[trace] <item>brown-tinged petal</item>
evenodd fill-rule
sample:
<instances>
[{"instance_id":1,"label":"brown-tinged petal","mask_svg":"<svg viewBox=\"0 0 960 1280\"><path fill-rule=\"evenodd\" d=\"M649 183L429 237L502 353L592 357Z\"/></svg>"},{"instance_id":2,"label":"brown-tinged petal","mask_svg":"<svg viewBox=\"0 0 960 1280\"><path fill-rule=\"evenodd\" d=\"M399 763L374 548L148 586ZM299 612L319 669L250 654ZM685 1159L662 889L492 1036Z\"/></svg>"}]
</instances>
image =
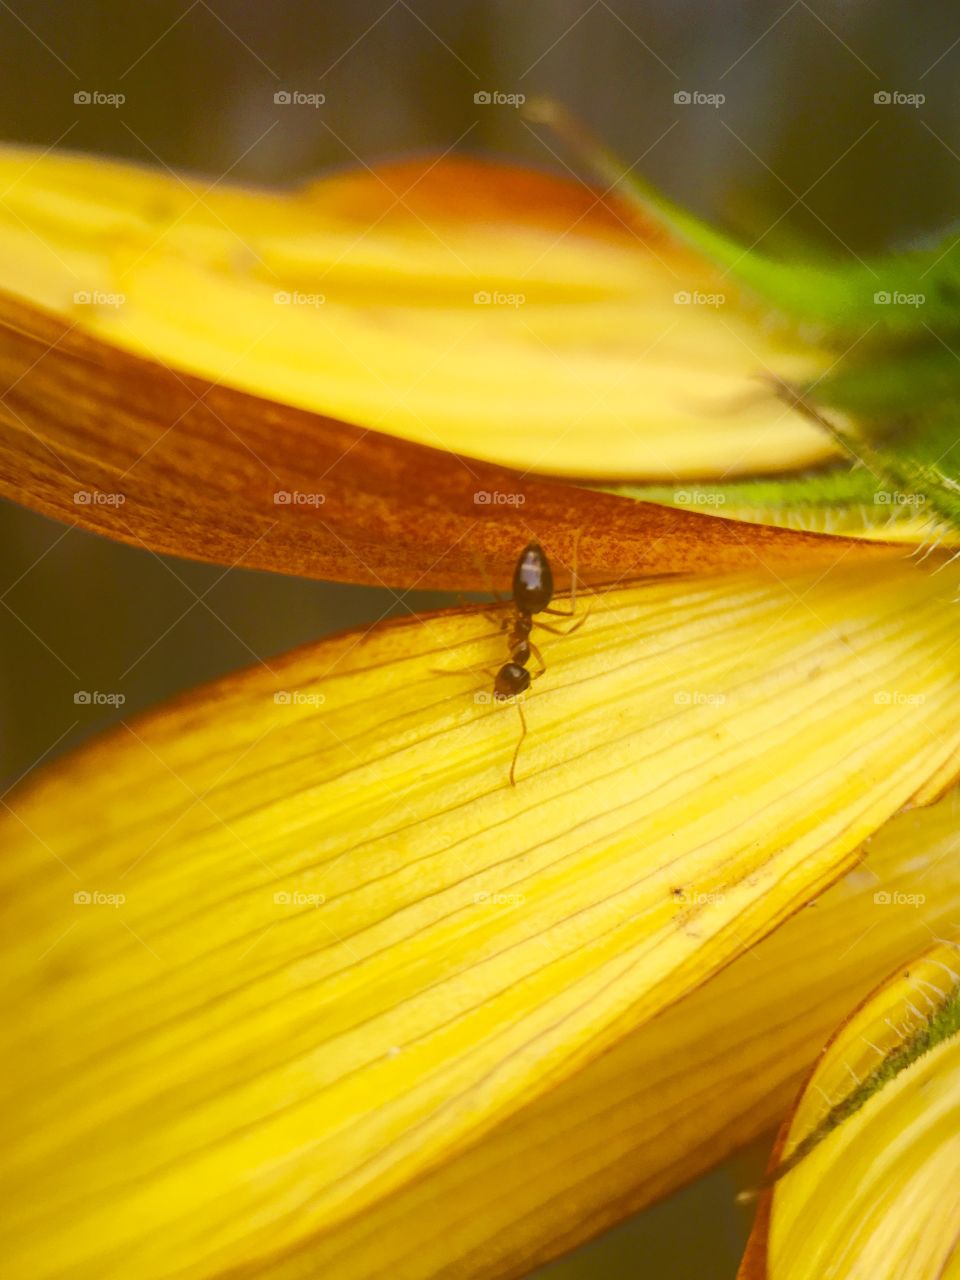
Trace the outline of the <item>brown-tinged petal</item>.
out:
<instances>
[{"instance_id":1,"label":"brown-tinged petal","mask_svg":"<svg viewBox=\"0 0 960 1280\"><path fill-rule=\"evenodd\" d=\"M760 562L775 570L801 562L829 564L848 551L864 558L877 553L852 542L719 520L545 480L343 423L184 375L65 326L62 320L9 300L0 303L0 379L9 389L0 402L0 492L48 515L153 551L327 579L486 591L509 584L518 551L534 536L547 548L560 580L569 580L574 561L586 581L608 581L652 574L753 568Z\"/></svg>"}]
</instances>

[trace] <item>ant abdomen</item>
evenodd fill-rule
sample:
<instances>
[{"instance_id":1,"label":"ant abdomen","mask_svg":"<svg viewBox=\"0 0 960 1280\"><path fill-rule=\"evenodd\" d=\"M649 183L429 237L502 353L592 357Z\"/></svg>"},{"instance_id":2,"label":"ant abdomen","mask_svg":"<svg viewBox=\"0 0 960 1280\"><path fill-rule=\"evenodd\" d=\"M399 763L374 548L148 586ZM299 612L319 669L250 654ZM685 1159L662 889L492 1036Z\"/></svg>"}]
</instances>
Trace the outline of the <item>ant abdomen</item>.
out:
<instances>
[{"instance_id":1,"label":"ant abdomen","mask_svg":"<svg viewBox=\"0 0 960 1280\"><path fill-rule=\"evenodd\" d=\"M543 550L537 542L531 542L522 552L515 569L512 592L515 605L521 614L532 614L544 610L552 600L554 586L551 567Z\"/></svg>"}]
</instances>

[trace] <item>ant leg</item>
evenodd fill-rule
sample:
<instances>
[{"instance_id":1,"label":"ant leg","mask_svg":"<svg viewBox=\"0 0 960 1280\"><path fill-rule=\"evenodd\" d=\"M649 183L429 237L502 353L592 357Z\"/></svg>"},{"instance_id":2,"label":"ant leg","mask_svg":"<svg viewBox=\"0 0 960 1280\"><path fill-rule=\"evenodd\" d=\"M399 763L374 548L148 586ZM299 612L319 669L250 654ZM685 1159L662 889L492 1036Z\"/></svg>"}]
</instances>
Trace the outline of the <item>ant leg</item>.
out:
<instances>
[{"instance_id":1,"label":"ant leg","mask_svg":"<svg viewBox=\"0 0 960 1280\"><path fill-rule=\"evenodd\" d=\"M574 535L571 576L570 607L569 611L547 608L541 611L556 616L573 617L576 613L578 558L578 550L581 531L578 527Z\"/></svg>"},{"instance_id":2,"label":"ant leg","mask_svg":"<svg viewBox=\"0 0 960 1280\"><path fill-rule=\"evenodd\" d=\"M538 618L534 618L534 624L552 634L562 636L568 636L578 630L587 620L592 610L592 602L587 608L581 617L574 622L569 627L563 628L556 627L542 621ZM549 610L545 610L541 612L553 613L556 611ZM560 615L563 616L573 616L571 615Z\"/></svg>"},{"instance_id":3,"label":"ant leg","mask_svg":"<svg viewBox=\"0 0 960 1280\"><path fill-rule=\"evenodd\" d=\"M458 602L464 610L475 616L482 617L495 626L498 633L502 634L508 630L510 623L510 615L505 612L494 612L494 606L466 600L462 593L457 593ZM498 593L494 593L497 597L497 604L502 605L508 603L501 599Z\"/></svg>"},{"instance_id":4,"label":"ant leg","mask_svg":"<svg viewBox=\"0 0 960 1280\"><path fill-rule=\"evenodd\" d=\"M471 612L476 613L495 623L501 631L506 630L509 624L509 618L503 613L494 613L492 605L467 600L462 592L457 592L457 599L460 607ZM509 603L497 592L491 592L496 598L496 604L502 606Z\"/></svg>"},{"instance_id":5,"label":"ant leg","mask_svg":"<svg viewBox=\"0 0 960 1280\"><path fill-rule=\"evenodd\" d=\"M546 672L546 664L538 647L528 638L527 643L532 654L536 659L540 666L540 670L531 675L531 679L535 679Z\"/></svg>"},{"instance_id":6,"label":"ant leg","mask_svg":"<svg viewBox=\"0 0 960 1280\"><path fill-rule=\"evenodd\" d=\"M493 595L496 605L502 605L510 603L509 598L504 596L501 592L493 587L492 580L486 564L483 559L478 553L474 552L472 558L477 571L478 576L486 580L486 588L489 594Z\"/></svg>"},{"instance_id":7,"label":"ant leg","mask_svg":"<svg viewBox=\"0 0 960 1280\"><path fill-rule=\"evenodd\" d=\"M560 610L549 607L537 612L544 613L552 616L566 618L572 618L576 616L576 609L566 610ZM587 588L585 590L593 594L599 594L595 588ZM539 621L539 619L535 619L537 625L545 626L547 625ZM558 634L566 634L566 632L558 632Z\"/></svg>"},{"instance_id":8,"label":"ant leg","mask_svg":"<svg viewBox=\"0 0 960 1280\"><path fill-rule=\"evenodd\" d=\"M585 616L575 622L569 628L562 628L551 625L536 619L534 621L535 625L548 632L554 635L561 636L566 636L577 630L586 621Z\"/></svg>"},{"instance_id":9,"label":"ant leg","mask_svg":"<svg viewBox=\"0 0 960 1280\"><path fill-rule=\"evenodd\" d=\"M506 631L509 627L510 623L510 619L509 615L503 612L498 613L494 612L492 608L487 607L483 607L480 611L483 617L496 624L500 631ZM502 606L508 602L500 598L499 593L497 596L497 603Z\"/></svg>"},{"instance_id":10,"label":"ant leg","mask_svg":"<svg viewBox=\"0 0 960 1280\"><path fill-rule=\"evenodd\" d=\"M521 722L521 734L516 746L511 764L509 777L511 786L516 786L515 771L518 758L521 746L527 733L527 724L520 701L515 702Z\"/></svg>"},{"instance_id":11,"label":"ant leg","mask_svg":"<svg viewBox=\"0 0 960 1280\"><path fill-rule=\"evenodd\" d=\"M486 675L493 681L496 677L497 672L494 668L480 667L465 667L467 668L449 669L431 669L431 674L436 674L449 676L476 675Z\"/></svg>"}]
</instances>

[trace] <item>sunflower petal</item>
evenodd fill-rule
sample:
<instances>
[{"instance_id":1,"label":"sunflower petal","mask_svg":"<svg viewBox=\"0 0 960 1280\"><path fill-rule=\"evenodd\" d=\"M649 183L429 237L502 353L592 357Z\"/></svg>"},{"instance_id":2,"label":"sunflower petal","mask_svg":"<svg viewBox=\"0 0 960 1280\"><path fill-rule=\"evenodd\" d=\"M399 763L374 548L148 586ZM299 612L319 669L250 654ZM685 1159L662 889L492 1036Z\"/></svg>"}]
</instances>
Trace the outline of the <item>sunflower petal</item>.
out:
<instances>
[{"instance_id":1,"label":"sunflower petal","mask_svg":"<svg viewBox=\"0 0 960 1280\"><path fill-rule=\"evenodd\" d=\"M817 1280L826 1274L837 1278L869 1276L879 1280L942 1280L960 1265L960 1029L960 964L956 945L941 944L915 960L875 992L839 1030L811 1076L778 1146L778 1159L786 1170L766 1199L741 1275L766 1280Z\"/></svg>"},{"instance_id":2,"label":"sunflower petal","mask_svg":"<svg viewBox=\"0 0 960 1280\"><path fill-rule=\"evenodd\" d=\"M960 751L960 678L953 655L960 624L941 599L955 582L885 559L868 582L847 563L822 572L649 583L602 594L578 632L542 642L548 669L524 708L529 726L514 790L506 781L519 727L512 708L488 704L488 676L445 674L499 662L503 636L476 614L450 613L333 639L205 690L95 743L9 799L2 900L6 911L4 1057L13 1069L6 1105L5 1252L18 1274L42 1276L206 1276L301 1249L464 1148L710 977L850 867L863 840L913 797L953 776Z\"/></svg>"},{"instance_id":3,"label":"sunflower petal","mask_svg":"<svg viewBox=\"0 0 960 1280\"><path fill-rule=\"evenodd\" d=\"M488 591L510 581L519 550L533 537L540 538L563 581L575 565L585 581L608 581L641 575L751 567L760 559L774 569L803 561L829 564L855 544L806 534L739 525L534 478L316 416L181 376L71 329L42 312L0 302L0 378L10 388L0 402L0 493L66 522L156 551L307 576L380 584Z\"/></svg>"},{"instance_id":4,"label":"sunflower petal","mask_svg":"<svg viewBox=\"0 0 960 1280\"><path fill-rule=\"evenodd\" d=\"M606 478L756 473L808 464L835 452L827 437L777 399L766 373L807 383L827 368L828 357L778 341L735 305L731 289L700 261L583 186L520 169L463 158L429 159L329 177L298 191L272 194L89 158L0 148L0 250L6 289L123 349L203 379L447 450L539 473Z\"/></svg>"},{"instance_id":5,"label":"sunflower petal","mask_svg":"<svg viewBox=\"0 0 960 1280\"><path fill-rule=\"evenodd\" d=\"M703 1173L737 1148L774 1128L788 1109L808 1067L835 1026L874 985L877 973L905 962L960 914L960 860L955 855L958 792L934 805L893 818L871 843L868 860L723 972L446 1161L316 1241L312 1249L271 1260L270 1276L282 1280L305 1280L322 1270L356 1280L386 1269L400 1280L421 1280L448 1273L484 1280L526 1274Z\"/></svg>"}]
</instances>

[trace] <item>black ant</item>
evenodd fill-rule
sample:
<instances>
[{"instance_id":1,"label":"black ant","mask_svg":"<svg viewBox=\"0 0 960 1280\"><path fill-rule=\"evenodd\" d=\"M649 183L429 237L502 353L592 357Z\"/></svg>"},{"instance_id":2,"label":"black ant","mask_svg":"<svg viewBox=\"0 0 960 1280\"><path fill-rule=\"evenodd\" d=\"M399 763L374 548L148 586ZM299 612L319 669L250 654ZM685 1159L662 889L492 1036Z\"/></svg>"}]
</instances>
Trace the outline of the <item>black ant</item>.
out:
<instances>
[{"instance_id":1,"label":"black ant","mask_svg":"<svg viewBox=\"0 0 960 1280\"><path fill-rule=\"evenodd\" d=\"M512 659L500 668L495 677L493 696L500 703L512 700L525 693L533 680L545 672L546 666L539 650L530 638L535 613L546 613L557 616L572 617L574 613L549 608L554 589L553 573L546 555L539 543L533 541L526 546L518 559L513 576L512 591L515 614L511 625L505 621L503 627L510 625L508 642ZM510 785L515 786L515 770L520 748L528 730L521 704L517 700L516 705L521 721L522 729L510 767ZM569 634L583 624L585 617L563 632L539 620L535 624L557 634ZM527 667L532 655L540 665L540 670L532 675ZM571 605L575 604L575 589L576 575L574 569Z\"/></svg>"}]
</instances>

